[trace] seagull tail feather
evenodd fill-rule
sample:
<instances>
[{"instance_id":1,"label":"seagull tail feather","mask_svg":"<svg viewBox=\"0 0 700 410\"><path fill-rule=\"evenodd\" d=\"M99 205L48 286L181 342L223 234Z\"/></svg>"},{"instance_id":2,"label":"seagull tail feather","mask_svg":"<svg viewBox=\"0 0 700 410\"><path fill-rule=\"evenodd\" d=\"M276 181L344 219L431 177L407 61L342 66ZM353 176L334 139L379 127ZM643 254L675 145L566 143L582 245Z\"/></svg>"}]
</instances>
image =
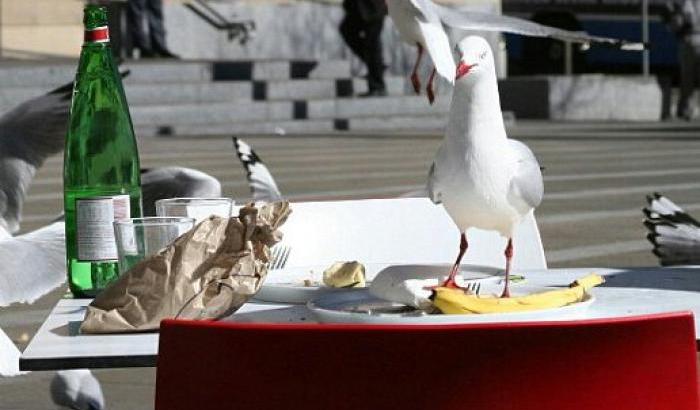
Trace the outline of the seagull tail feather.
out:
<instances>
[{"instance_id":1,"label":"seagull tail feather","mask_svg":"<svg viewBox=\"0 0 700 410\"><path fill-rule=\"evenodd\" d=\"M700 223L668 198L658 193L654 193L647 196L647 205L642 211L645 216L643 223L648 231L647 238L654 247L652 252L659 258L660 264L664 266L686 264L700 264Z\"/></svg>"}]
</instances>

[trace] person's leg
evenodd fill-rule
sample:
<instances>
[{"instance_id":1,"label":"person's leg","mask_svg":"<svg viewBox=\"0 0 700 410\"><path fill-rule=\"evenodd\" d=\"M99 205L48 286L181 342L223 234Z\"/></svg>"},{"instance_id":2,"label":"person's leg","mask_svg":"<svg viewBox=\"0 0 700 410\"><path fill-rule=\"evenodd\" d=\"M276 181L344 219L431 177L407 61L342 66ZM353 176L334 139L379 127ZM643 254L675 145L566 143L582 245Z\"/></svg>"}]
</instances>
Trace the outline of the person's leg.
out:
<instances>
[{"instance_id":1,"label":"person's leg","mask_svg":"<svg viewBox=\"0 0 700 410\"><path fill-rule=\"evenodd\" d=\"M166 40L166 33L164 23L163 9L162 0L147 0L148 11L147 16L150 38L153 50L163 56L168 57L174 57L174 55L168 50Z\"/></svg>"},{"instance_id":2,"label":"person's leg","mask_svg":"<svg viewBox=\"0 0 700 410\"><path fill-rule=\"evenodd\" d=\"M700 85L700 45L693 47L692 51L693 69L693 89L691 93L691 97L695 91ZM696 97L696 103L698 100L697 95Z\"/></svg>"},{"instance_id":3,"label":"person's leg","mask_svg":"<svg viewBox=\"0 0 700 410\"><path fill-rule=\"evenodd\" d=\"M689 100L694 91L695 81L695 75L694 52L691 45L684 41L681 41L679 45L680 87L680 94L677 109L677 116L680 118L689 118L690 114L689 109Z\"/></svg>"},{"instance_id":4,"label":"person's leg","mask_svg":"<svg viewBox=\"0 0 700 410\"><path fill-rule=\"evenodd\" d=\"M144 23L144 15L146 12L146 0L128 0L127 5L127 19L129 30L131 36L133 47L137 48L141 51L142 55L151 53L151 43L146 33Z\"/></svg>"},{"instance_id":5,"label":"person's leg","mask_svg":"<svg viewBox=\"0 0 700 410\"><path fill-rule=\"evenodd\" d=\"M353 12L353 8L349 8L346 12L346 14L340 25L339 30L345 42L356 56L358 56L365 63L365 54L364 50L365 46L365 40L362 35L363 27L361 19Z\"/></svg>"},{"instance_id":6,"label":"person's leg","mask_svg":"<svg viewBox=\"0 0 700 410\"><path fill-rule=\"evenodd\" d=\"M383 49L381 40L381 36L384 20L383 16L380 18L366 23L365 28L366 41L365 52L366 57L365 59L368 69L368 87L370 91L381 92L386 90L384 79L384 72L385 68L383 58Z\"/></svg>"}]
</instances>

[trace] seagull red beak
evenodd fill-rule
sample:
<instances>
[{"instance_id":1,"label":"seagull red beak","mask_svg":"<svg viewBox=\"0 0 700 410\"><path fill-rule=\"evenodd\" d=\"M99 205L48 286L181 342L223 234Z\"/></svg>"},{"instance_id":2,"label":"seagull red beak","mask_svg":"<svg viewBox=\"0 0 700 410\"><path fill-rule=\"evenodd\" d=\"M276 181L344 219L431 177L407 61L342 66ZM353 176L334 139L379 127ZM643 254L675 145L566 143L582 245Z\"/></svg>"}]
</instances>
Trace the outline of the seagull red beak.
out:
<instances>
[{"instance_id":1,"label":"seagull red beak","mask_svg":"<svg viewBox=\"0 0 700 410\"><path fill-rule=\"evenodd\" d=\"M469 73L469 72L476 64L469 65L465 63L462 61L460 61L457 67L456 72L456 78L457 80Z\"/></svg>"}]
</instances>

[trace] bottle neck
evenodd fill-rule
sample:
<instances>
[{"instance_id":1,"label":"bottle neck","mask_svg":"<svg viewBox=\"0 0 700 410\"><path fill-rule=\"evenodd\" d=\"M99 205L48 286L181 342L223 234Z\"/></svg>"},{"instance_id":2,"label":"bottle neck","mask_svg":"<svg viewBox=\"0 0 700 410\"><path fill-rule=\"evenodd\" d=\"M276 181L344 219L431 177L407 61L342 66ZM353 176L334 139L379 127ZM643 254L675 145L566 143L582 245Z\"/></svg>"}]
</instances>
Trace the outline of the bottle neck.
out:
<instances>
[{"instance_id":1,"label":"bottle neck","mask_svg":"<svg viewBox=\"0 0 700 410\"><path fill-rule=\"evenodd\" d=\"M84 40L84 44L106 43L110 43L109 29L107 25L89 29L85 29Z\"/></svg>"}]
</instances>

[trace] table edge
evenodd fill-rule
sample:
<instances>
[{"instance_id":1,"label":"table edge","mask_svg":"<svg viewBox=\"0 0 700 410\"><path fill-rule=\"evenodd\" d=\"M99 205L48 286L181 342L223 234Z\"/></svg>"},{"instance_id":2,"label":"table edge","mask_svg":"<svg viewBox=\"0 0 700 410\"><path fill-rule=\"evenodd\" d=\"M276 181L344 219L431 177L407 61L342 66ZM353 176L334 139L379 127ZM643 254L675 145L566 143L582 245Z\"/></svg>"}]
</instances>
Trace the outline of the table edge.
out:
<instances>
[{"instance_id":1,"label":"table edge","mask_svg":"<svg viewBox=\"0 0 700 410\"><path fill-rule=\"evenodd\" d=\"M84 357L50 358L19 358L19 367L20 371L36 371L59 370L91 368L89 369L113 368L155 367L157 362L157 354L153 355L106 356Z\"/></svg>"}]
</instances>

